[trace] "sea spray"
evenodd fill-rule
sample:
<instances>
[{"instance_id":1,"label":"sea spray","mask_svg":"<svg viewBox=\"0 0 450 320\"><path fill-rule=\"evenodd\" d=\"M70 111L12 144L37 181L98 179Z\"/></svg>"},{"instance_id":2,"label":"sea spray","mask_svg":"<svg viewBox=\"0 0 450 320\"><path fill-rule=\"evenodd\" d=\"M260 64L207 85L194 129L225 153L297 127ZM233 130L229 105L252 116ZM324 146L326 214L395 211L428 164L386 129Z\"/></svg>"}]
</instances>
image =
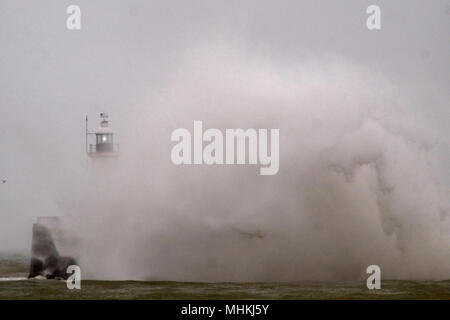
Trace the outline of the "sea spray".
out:
<instances>
[{"instance_id":1,"label":"sea spray","mask_svg":"<svg viewBox=\"0 0 450 320\"><path fill-rule=\"evenodd\" d=\"M59 202L72 231L78 238L78 258L84 275L91 278L193 281L272 281L361 279L368 264L380 265L383 279L450 279L449 224L448 184L439 179L446 167L435 158L447 145L421 116L422 107L410 99L408 93L375 72L343 59L333 58L298 61L289 68L283 68L238 48L221 51L220 47L198 47L189 52L167 83L161 84L161 96L143 100L130 116L134 120L129 131L121 134L121 157L102 171L101 166L72 181L73 190ZM197 118L216 128L280 128L280 171L274 176L258 176L252 166L174 166L170 159L171 148L170 133L177 128L187 127ZM232 56L221 52L236 52Z\"/></svg>"}]
</instances>

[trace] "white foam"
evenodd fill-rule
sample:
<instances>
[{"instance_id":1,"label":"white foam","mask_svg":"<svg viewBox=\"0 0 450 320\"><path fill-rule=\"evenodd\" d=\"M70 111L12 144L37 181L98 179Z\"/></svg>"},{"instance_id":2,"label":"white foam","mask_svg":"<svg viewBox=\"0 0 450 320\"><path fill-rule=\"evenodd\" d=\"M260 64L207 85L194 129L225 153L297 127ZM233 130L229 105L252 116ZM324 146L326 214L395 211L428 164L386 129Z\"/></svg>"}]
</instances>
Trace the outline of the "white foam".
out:
<instances>
[{"instance_id":1,"label":"white foam","mask_svg":"<svg viewBox=\"0 0 450 320\"><path fill-rule=\"evenodd\" d=\"M27 278L23 277L0 277L0 282L5 281L16 281L27 280Z\"/></svg>"}]
</instances>

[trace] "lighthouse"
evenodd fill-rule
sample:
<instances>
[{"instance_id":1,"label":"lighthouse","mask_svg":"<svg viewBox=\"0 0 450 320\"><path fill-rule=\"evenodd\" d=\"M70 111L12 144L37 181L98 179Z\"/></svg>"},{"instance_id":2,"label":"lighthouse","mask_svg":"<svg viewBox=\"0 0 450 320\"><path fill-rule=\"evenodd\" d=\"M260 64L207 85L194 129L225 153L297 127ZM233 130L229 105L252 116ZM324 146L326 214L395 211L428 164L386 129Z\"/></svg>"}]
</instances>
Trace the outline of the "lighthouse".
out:
<instances>
[{"instance_id":1,"label":"lighthouse","mask_svg":"<svg viewBox=\"0 0 450 320\"><path fill-rule=\"evenodd\" d=\"M86 151L88 156L92 158L104 158L117 157L119 154L119 145L114 143L114 135L112 130L109 125L108 114L106 113L100 113L100 126L95 132L89 133L88 130L88 118L86 115ZM94 140L90 136L95 136L95 143L89 143L89 140Z\"/></svg>"},{"instance_id":2,"label":"lighthouse","mask_svg":"<svg viewBox=\"0 0 450 320\"><path fill-rule=\"evenodd\" d=\"M70 275L66 269L72 265L77 265L76 257L73 256L76 244L76 240L66 233L64 228L62 219L57 216L44 216L37 218L37 222L33 224L32 235L31 256L29 277L32 278L40 276L50 279L67 279ZM111 172L114 172L116 161L112 160L116 158L119 154L119 145L114 143L114 134L109 125L108 113L100 113L100 126L93 132L88 132L88 118L86 115L86 153L88 159L92 158L92 176L94 177L90 182L94 184L98 183L103 187L93 188L98 192L108 192L108 187L112 186L111 180Z\"/></svg>"}]
</instances>

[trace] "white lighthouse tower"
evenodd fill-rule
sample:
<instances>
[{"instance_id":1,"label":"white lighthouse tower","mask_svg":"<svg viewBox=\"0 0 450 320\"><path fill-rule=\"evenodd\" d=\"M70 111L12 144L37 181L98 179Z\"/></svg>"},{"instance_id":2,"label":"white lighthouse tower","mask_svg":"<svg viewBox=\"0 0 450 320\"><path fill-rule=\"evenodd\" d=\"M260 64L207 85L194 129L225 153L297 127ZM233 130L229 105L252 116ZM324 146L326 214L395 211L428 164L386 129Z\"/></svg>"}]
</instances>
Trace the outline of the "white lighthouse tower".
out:
<instances>
[{"instance_id":1,"label":"white lighthouse tower","mask_svg":"<svg viewBox=\"0 0 450 320\"><path fill-rule=\"evenodd\" d=\"M100 126L95 132L91 133L88 132L88 118L86 115L86 151L88 156L92 158L106 158L117 157L119 154L119 145L114 143L114 135L112 130L109 126L108 113L100 113ZM89 143L89 136L95 136L95 143Z\"/></svg>"},{"instance_id":2,"label":"white lighthouse tower","mask_svg":"<svg viewBox=\"0 0 450 320\"><path fill-rule=\"evenodd\" d=\"M119 154L119 145L115 143L115 139L114 133L109 124L108 114L103 112L104 113L100 113L100 125L94 132L88 132L88 118L86 115L86 144L87 164L90 169L90 173L93 178L99 182L103 182L103 185L108 184L104 181L110 181L113 177L112 172L116 171L118 163L117 162Z\"/></svg>"}]
</instances>

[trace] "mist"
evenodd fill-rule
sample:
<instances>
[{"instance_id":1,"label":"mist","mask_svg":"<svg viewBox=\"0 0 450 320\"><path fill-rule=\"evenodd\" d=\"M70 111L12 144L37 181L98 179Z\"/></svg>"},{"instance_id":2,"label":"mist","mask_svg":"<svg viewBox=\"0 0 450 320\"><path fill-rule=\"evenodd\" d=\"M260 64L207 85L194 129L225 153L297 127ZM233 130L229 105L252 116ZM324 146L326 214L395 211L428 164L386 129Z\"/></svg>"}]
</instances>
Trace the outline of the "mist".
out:
<instances>
[{"instance_id":1,"label":"mist","mask_svg":"<svg viewBox=\"0 0 450 320\"><path fill-rule=\"evenodd\" d=\"M38 50L26 56L28 44L2 32L1 39L10 39L3 55L2 98L2 173L9 181L1 186L0 250L28 250L31 240L31 226L38 215L62 215L68 232L75 242L74 250L85 277L95 279L125 279L191 281L257 281L350 280L364 278L367 265L379 264L384 279L448 279L450 275L450 241L448 87L450 76L444 65L450 49L438 39L429 40L429 33L445 34L445 23L438 19L427 29L418 27L417 39L403 46L415 53L403 58L395 49L383 56L384 49L397 47L396 41L408 28L389 20L383 25L396 31L368 38L363 29L353 28L359 19L349 18L332 37L329 30L342 17L353 17L364 5L344 11L328 2L337 15L328 19L313 33L304 31L303 25L315 20L306 14L321 11L310 3L300 9L306 19L277 15L272 29L259 28L271 8L257 12L241 10L235 16L230 8L213 8L199 1L213 15L205 18L193 5L185 16L158 8L168 20L158 19L154 9L145 18L138 14L146 5L138 2L128 5L111 2L117 10L102 18L101 11L86 2L87 28L76 34L58 31L58 19L35 22L44 30L52 30L54 39L35 43ZM192 129L194 120L201 120L206 128L280 128L280 169L275 176L260 176L258 165L175 166L170 159L172 131L178 128ZM86 161L84 150L84 114L89 114L91 127L97 127L96 113L107 111L122 153L116 161ZM281 21L297 27L301 45L292 44ZM112 14L122 18L122 26L112 26L114 37L99 26L110 19ZM28 30L23 22L19 34L30 40L41 34L39 28ZM11 2L2 17L1 24L13 23L7 18L20 12ZM443 4L422 8L426 17L441 11L448 20ZM346 31L355 30L352 34L361 46L351 47ZM151 26L170 25L169 21L175 22L158 34ZM195 25L192 17L204 17ZM415 19L407 15L402 24ZM386 4L389 13L396 8ZM149 33L139 32L143 25ZM281 11L290 7L283 3Z\"/></svg>"},{"instance_id":2,"label":"mist","mask_svg":"<svg viewBox=\"0 0 450 320\"><path fill-rule=\"evenodd\" d=\"M439 174L444 170L436 160L435 150L443 147L439 141L440 133L417 122L418 106L403 95L401 90L375 72L336 58L325 61L302 61L297 68L302 72L284 71L237 49L219 46L195 48L179 68L181 72L167 85L171 93L162 95L149 111L144 105L135 119L134 130L128 137L117 163L94 163L91 175L75 203L68 203L63 210L74 220L71 224L82 243L79 254L80 262L93 277L196 281L266 281L359 279L369 264L379 264L388 279L443 279L449 277L448 189L440 183ZM258 166L175 166L170 160L170 133L175 127L192 128L194 119L202 119L206 128L280 128L280 172L272 177L259 176ZM231 59L226 52L236 53Z\"/></svg>"}]
</instances>

